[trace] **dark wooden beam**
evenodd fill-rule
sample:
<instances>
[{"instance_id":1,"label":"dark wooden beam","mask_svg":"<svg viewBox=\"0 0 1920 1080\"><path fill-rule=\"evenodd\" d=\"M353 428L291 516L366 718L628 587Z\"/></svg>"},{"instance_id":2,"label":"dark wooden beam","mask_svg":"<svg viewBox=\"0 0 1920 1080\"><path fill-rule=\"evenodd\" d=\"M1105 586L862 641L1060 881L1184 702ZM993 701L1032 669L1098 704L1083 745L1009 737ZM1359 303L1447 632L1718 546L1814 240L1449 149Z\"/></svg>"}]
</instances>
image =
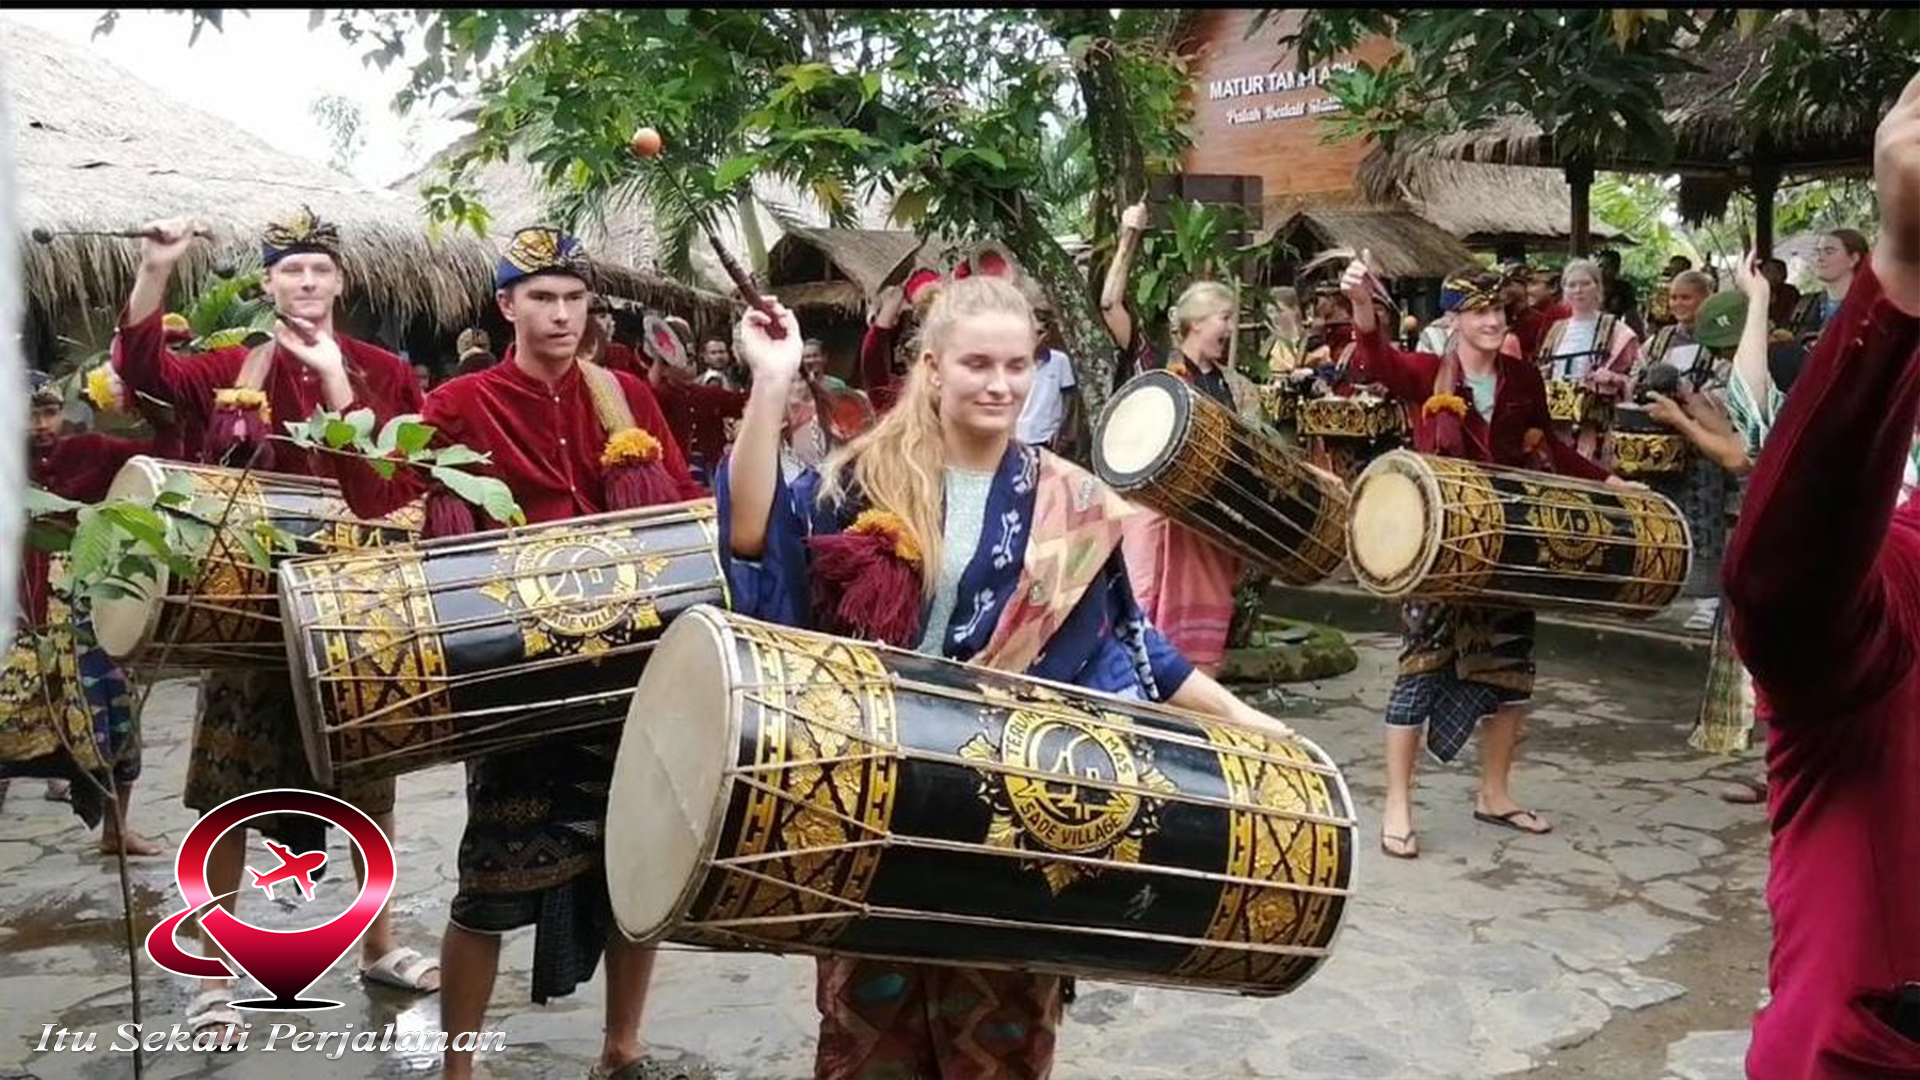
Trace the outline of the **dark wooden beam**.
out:
<instances>
[{"instance_id":1,"label":"dark wooden beam","mask_svg":"<svg viewBox=\"0 0 1920 1080\"><path fill-rule=\"evenodd\" d=\"M1591 165L1583 162L1576 162L1565 165L1565 177L1571 190L1570 209L1570 243L1569 254L1573 257L1583 257L1590 253L1591 187L1595 172Z\"/></svg>"},{"instance_id":2,"label":"dark wooden beam","mask_svg":"<svg viewBox=\"0 0 1920 1080\"><path fill-rule=\"evenodd\" d=\"M1754 250L1762 258L1772 257L1775 235L1775 203L1781 176L1779 170L1771 167L1756 167L1752 175L1750 184L1755 210L1755 235L1753 239Z\"/></svg>"}]
</instances>

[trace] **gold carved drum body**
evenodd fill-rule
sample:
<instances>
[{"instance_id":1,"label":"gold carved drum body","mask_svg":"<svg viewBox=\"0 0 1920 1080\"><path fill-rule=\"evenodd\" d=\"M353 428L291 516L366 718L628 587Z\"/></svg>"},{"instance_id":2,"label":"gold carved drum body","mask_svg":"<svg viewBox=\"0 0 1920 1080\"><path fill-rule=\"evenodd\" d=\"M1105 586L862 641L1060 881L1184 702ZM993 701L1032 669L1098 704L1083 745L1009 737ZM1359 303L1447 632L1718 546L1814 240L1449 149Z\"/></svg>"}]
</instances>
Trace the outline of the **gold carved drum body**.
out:
<instances>
[{"instance_id":1,"label":"gold carved drum body","mask_svg":"<svg viewBox=\"0 0 1920 1080\"><path fill-rule=\"evenodd\" d=\"M1276 738L1147 703L751 620L708 608L688 613L670 628L634 698L615 765L605 853L614 914L628 937L745 949L896 958L1263 994L1297 988L1328 955L1350 896L1355 820L1341 773L1318 747L1301 737Z\"/></svg>"},{"instance_id":2,"label":"gold carved drum body","mask_svg":"<svg viewBox=\"0 0 1920 1080\"><path fill-rule=\"evenodd\" d=\"M1547 379L1546 384L1550 418L1557 423L1572 426L1586 424L1605 427L1612 417L1613 405L1609 399L1597 393L1580 381L1567 379Z\"/></svg>"},{"instance_id":3,"label":"gold carved drum body","mask_svg":"<svg viewBox=\"0 0 1920 1080\"><path fill-rule=\"evenodd\" d=\"M1397 401L1368 394L1357 394L1352 396L1325 396L1301 402L1297 413L1301 435L1354 440L1369 443L1401 440L1406 434L1406 411Z\"/></svg>"},{"instance_id":4,"label":"gold carved drum body","mask_svg":"<svg viewBox=\"0 0 1920 1080\"><path fill-rule=\"evenodd\" d=\"M210 527L211 540L192 579L185 581L162 565L142 596L101 602L94 616L100 643L110 656L134 665L157 663L163 655L168 668L284 667L286 656L275 576L250 553L247 540L277 563L292 555L317 555L408 542L419 534L422 516L418 506L408 507L379 522L366 522L352 515L334 480L184 464L141 456L131 459L115 478L107 498L150 502L172 485L190 494L191 505L157 511L192 518ZM293 544L294 552L275 546L275 539Z\"/></svg>"},{"instance_id":5,"label":"gold carved drum body","mask_svg":"<svg viewBox=\"0 0 1920 1080\"><path fill-rule=\"evenodd\" d=\"M1686 470L1691 461L1692 447L1685 436L1651 418L1644 407L1622 406L1615 414L1613 428L1608 432L1606 456L1612 469L1624 477L1639 478L1676 475Z\"/></svg>"},{"instance_id":6,"label":"gold carved drum body","mask_svg":"<svg viewBox=\"0 0 1920 1080\"><path fill-rule=\"evenodd\" d=\"M1093 461L1096 473L1116 491L1194 529L1293 585L1313 585L1337 569L1343 559L1347 491L1339 478L1317 468L1270 431L1247 422L1168 371L1141 374L1123 387L1104 411L1096 434Z\"/></svg>"},{"instance_id":7,"label":"gold carved drum body","mask_svg":"<svg viewBox=\"0 0 1920 1080\"><path fill-rule=\"evenodd\" d=\"M1361 476L1354 495L1348 545L1358 583L1377 595L1400 598L1441 599L1607 611L1636 617L1656 613L1679 595L1691 565L1691 539L1684 516L1665 496L1553 475L1396 450L1375 461Z\"/></svg>"},{"instance_id":8,"label":"gold carved drum body","mask_svg":"<svg viewBox=\"0 0 1920 1080\"><path fill-rule=\"evenodd\" d=\"M289 563L279 573L287 629L285 640L307 753L319 782L390 775L613 725L621 719L662 627L693 604L725 602L712 500L700 500Z\"/></svg>"}]
</instances>

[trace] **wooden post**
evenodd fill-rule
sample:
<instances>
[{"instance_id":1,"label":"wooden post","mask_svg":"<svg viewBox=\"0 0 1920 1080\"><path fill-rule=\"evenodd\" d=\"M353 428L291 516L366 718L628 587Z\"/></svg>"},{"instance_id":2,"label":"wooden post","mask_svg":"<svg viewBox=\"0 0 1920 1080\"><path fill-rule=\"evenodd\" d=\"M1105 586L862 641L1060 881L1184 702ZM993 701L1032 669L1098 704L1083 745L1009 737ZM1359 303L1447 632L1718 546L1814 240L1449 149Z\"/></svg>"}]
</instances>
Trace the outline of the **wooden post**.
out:
<instances>
[{"instance_id":1,"label":"wooden post","mask_svg":"<svg viewBox=\"0 0 1920 1080\"><path fill-rule=\"evenodd\" d=\"M1564 170L1566 180L1570 188L1570 256L1583 257L1589 254L1591 213L1590 192L1594 171L1590 164L1583 162L1574 162L1566 165Z\"/></svg>"},{"instance_id":2,"label":"wooden post","mask_svg":"<svg viewBox=\"0 0 1920 1080\"><path fill-rule=\"evenodd\" d=\"M1778 169L1770 166L1755 167L1751 179L1751 192L1755 209L1755 235L1753 239L1754 250L1761 259L1771 257L1774 240L1775 212L1775 200L1781 177Z\"/></svg>"}]
</instances>

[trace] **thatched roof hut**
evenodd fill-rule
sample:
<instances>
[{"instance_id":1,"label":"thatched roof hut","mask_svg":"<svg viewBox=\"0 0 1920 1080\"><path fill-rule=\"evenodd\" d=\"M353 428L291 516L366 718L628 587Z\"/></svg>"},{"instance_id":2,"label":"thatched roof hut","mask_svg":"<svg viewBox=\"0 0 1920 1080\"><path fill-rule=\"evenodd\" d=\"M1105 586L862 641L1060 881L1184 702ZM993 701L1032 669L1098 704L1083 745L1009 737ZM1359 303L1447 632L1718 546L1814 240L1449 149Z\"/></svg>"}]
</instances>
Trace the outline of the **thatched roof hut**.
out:
<instances>
[{"instance_id":1,"label":"thatched roof hut","mask_svg":"<svg viewBox=\"0 0 1920 1080\"><path fill-rule=\"evenodd\" d=\"M1394 279L1438 279L1474 261L1474 253L1457 238L1420 215L1406 209L1357 206L1299 207L1277 221L1268 238L1289 255L1279 261L1284 265L1295 265L1329 249L1370 250L1381 272Z\"/></svg>"},{"instance_id":2,"label":"thatched roof hut","mask_svg":"<svg viewBox=\"0 0 1920 1080\"><path fill-rule=\"evenodd\" d=\"M1571 189L1560 170L1502 166L1429 159L1408 170L1396 193L1418 213L1472 248L1492 251L1547 249L1564 250L1571 235ZM1626 239L1624 233L1607 225L1594 225L1591 236L1614 244Z\"/></svg>"},{"instance_id":3,"label":"thatched roof hut","mask_svg":"<svg viewBox=\"0 0 1920 1080\"><path fill-rule=\"evenodd\" d=\"M1754 124L1741 114L1741 106L1762 75L1768 49L1785 29L1779 24L1747 41L1728 34L1690 58L1703 69L1675 77L1664 83L1665 117L1675 136L1674 153L1668 158L1651 146L1625 147L1590 163L1597 170L1725 176L1762 168L1788 175L1838 175L1870 172L1874 131L1887 102L1871 100L1792 110L1768 116L1763 124ZM1362 179L1370 194L1383 198L1427 157L1490 164L1560 167L1568 163L1552 137L1526 116L1511 115L1479 127L1458 131L1404 147L1390 156L1377 151L1362 166ZM1901 87L1888 86L1888 101Z\"/></svg>"},{"instance_id":4,"label":"thatched roof hut","mask_svg":"<svg viewBox=\"0 0 1920 1080\"><path fill-rule=\"evenodd\" d=\"M461 326L482 303L494 258L490 249L472 240L430 240L420 218L402 203L324 165L281 152L228 122L187 107L86 50L38 30L0 19L0 49L18 186L16 218L23 235L34 228L112 230L133 227L158 217L189 214L206 220L214 236L184 263L181 274L192 288L218 259L257 258L259 228L304 204L340 224L350 288L398 320L430 319L444 326ZM86 307L112 307L125 299L136 269L138 246L120 239L59 236L50 246L31 243L22 235L23 276L30 303L46 316Z\"/></svg>"},{"instance_id":5,"label":"thatched roof hut","mask_svg":"<svg viewBox=\"0 0 1920 1080\"><path fill-rule=\"evenodd\" d=\"M768 288L778 294L784 304L798 312L805 308L825 308L841 314L858 317L875 294L921 249L924 240L913 231L876 229L792 228L768 250Z\"/></svg>"},{"instance_id":6,"label":"thatched roof hut","mask_svg":"<svg viewBox=\"0 0 1920 1080\"><path fill-rule=\"evenodd\" d=\"M641 207L623 207L571 228L593 257L599 289L610 296L683 316L701 330L715 329L731 321L734 309L725 296L679 283L658 272L659 243L650 215ZM548 209L550 201L537 169L516 156L506 161L491 161L470 167L466 179L479 193L491 220L489 237L482 243L494 253L517 228L552 222ZM434 157L428 165L392 185L392 191L410 206L418 204L421 184L441 171L445 161L462 147L458 141Z\"/></svg>"}]
</instances>

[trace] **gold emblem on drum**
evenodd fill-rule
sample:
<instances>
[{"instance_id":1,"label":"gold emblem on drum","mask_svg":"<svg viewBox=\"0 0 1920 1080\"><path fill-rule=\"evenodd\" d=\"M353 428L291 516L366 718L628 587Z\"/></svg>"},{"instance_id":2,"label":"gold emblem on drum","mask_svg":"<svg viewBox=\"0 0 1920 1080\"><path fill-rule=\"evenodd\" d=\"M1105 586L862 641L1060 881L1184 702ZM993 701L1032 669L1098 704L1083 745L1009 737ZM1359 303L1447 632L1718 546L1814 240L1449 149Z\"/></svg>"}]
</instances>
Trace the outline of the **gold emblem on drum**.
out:
<instances>
[{"instance_id":1,"label":"gold emblem on drum","mask_svg":"<svg viewBox=\"0 0 1920 1080\"><path fill-rule=\"evenodd\" d=\"M979 794L995 811L985 842L997 848L1079 856L1137 865L1144 838L1157 830L1161 801L1151 795L1174 793L1176 787L1152 765L1149 755L1120 729L1125 720L1110 713L1098 718L1072 710L1063 702L1039 709L1017 709L1008 714L997 748L986 734L977 734L960 748L962 756L978 763L982 781ZM1098 865L1048 860L1038 865L1050 891L1056 895L1078 880L1098 874Z\"/></svg>"},{"instance_id":2,"label":"gold emblem on drum","mask_svg":"<svg viewBox=\"0 0 1920 1080\"><path fill-rule=\"evenodd\" d=\"M1539 554L1541 564L1566 569L1580 568L1597 569L1603 565L1607 546L1615 537L1614 525L1595 505L1587 493L1527 485L1527 495L1533 500L1526 512L1526 522L1544 539Z\"/></svg>"},{"instance_id":3,"label":"gold emblem on drum","mask_svg":"<svg viewBox=\"0 0 1920 1080\"><path fill-rule=\"evenodd\" d=\"M612 629L625 618L640 589L643 577L650 582L668 562L663 557L638 558L611 539L589 535L575 535L530 543L517 553L507 581L492 582L479 591L502 604L514 598L539 626L526 631L530 654L546 651L550 643L542 630L568 638L589 638ZM647 621L648 611L633 620L636 626L657 625Z\"/></svg>"}]
</instances>

